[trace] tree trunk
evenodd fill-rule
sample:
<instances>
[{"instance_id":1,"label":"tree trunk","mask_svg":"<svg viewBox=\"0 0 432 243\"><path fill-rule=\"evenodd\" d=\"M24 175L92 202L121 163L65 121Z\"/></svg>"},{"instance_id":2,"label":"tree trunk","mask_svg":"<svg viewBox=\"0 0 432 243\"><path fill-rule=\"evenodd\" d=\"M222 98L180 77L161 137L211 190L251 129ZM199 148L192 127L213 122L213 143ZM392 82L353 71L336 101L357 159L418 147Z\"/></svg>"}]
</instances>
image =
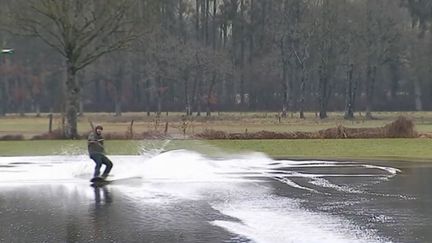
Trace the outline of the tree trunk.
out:
<instances>
[{"instance_id":1,"label":"tree trunk","mask_svg":"<svg viewBox=\"0 0 432 243\"><path fill-rule=\"evenodd\" d=\"M35 109L36 117L40 117L41 116L40 113L40 105L39 101L36 101L35 105Z\"/></svg>"},{"instance_id":2,"label":"tree trunk","mask_svg":"<svg viewBox=\"0 0 432 243\"><path fill-rule=\"evenodd\" d=\"M220 104L224 106L229 103L230 103L229 100L228 90L226 77L225 74L222 78L221 84L220 99Z\"/></svg>"},{"instance_id":3,"label":"tree trunk","mask_svg":"<svg viewBox=\"0 0 432 243\"><path fill-rule=\"evenodd\" d=\"M197 96L196 100L197 104L197 112L196 116L201 116L202 97L202 81L201 78L198 82L197 92Z\"/></svg>"},{"instance_id":4,"label":"tree trunk","mask_svg":"<svg viewBox=\"0 0 432 243\"><path fill-rule=\"evenodd\" d=\"M80 90L79 85L76 79L76 70L69 60L66 62L67 68L66 92L66 128L64 132L66 137L74 139L78 138L77 123L78 99L79 101Z\"/></svg>"},{"instance_id":5,"label":"tree trunk","mask_svg":"<svg viewBox=\"0 0 432 243\"><path fill-rule=\"evenodd\" d=\"M162 91L161 78L159 75L157 78L157 116L160 117L162 109Z\"/></svg>"},{"instance_id":6,"label":"tree trunk","mask_svg":"<svg viewBox=\"0 0 432 243\"><path fill-rule=\"evenodd\" d=\"M114 89L115 87L114 94L114 104L115 116L121 116L122 114L122 98L123 84L122 79L124 78L123 71L123 66L120 64L119 68L114 78Z\"/></svg>"},{"instance_id":7,"label":"tree trunk","mask_svg":"<svg viewBox=\"0 0 432 243\"><path fill-rule=\"evenodd\" d=\"M318 96L319 102L319 115L320 119L324 119L327 118L327 109L329 92L328 77L326 73L326 70L323 70L323 66L320 66L319 71L319 98Z\"/></svg>"},{"instance_id":8,"label":"tree trunk","mask_svg":"<svg viewBox=\"0 0 432 243\"><path fill-rule=\"evenodd\" d=\"M116 97L115 106L115 116L121 116L122 114L122 104L121 99L117 98Z\"/></svg>"},{"instance_id":9,"label":"tree trunk","mask_svg":"<svg viewBox=\"0 0 432 243\"><path fill-rule=\"evenodd\" d=\"M368 65L367 69L366 86L366 117L367 119L371 119L373 118L372 114L373 98L374 87L376 75L376 66L374 66Z\"/></svg>"},{"instance_id":10,"label":"tree trunk","mask_svg":"<svg viewBox=\"0 0 432 243\"><path fill-rule=\"evenodd\" d=\"M6 79L3 77L1 77L0 82L0 116L5 116L6 114L7 102L7 98L6 83Z\"/></svg>"},{"instance_id":11,"label":"tree trunk","mask_svg":"<svg viewBox=\"0 0 432 243\"><path fill-rule=\"evenodd\" d=\"M399 87L399 77L400 73L398 65L394 62L391 62L389 67L390 71L391 86L390 91L390 99L392 100L396 97L396 93Z\"/></svg>"},{"instance_id":12,"label":"tree trunk","mask_svg":"<svg viewBox=\"0 0 432 243\"><path fill-rule=\"evenodd\" d=\"M18 97L15 97L14 100L16 104L16 106L15 108L17 113L22 117L24 116L24 105L25 99L23 93L24 92L23 89L22 79L20 77L16 77L18 78L15 78L14 86L15 90L19 93Z\"/></svg>"},{"instance_id":13,"label":"tree trunk","mask_svg":"<svg viewBox=\"0 0 432 243\"><path fill-rule=\"evenodd\" d=\"M217 17L217 0L213 0L213 15L212 36L213 34L212 39L213 50L216 50L216 41L217 25L216 21Z\"/></svg>"},{"instance_id":14,"label":"tree trunk","mask_svg":"<svg viewBox=\"0 0 432 243\"><path fill-rule=\"evenodd\" d=\"M204 15L205 21L205 45L208 46L209 42L209 8L210 2L209 0L205 0L205 17Z\"/></svg>"},{"instance_id":15,"label":"tree trunk","mask_svg":"<svg viewBox=\"0 0 432 243\"><path fill-rule=\"evenodd\" d=\"M183 0L179 0L178 3L178 25L179 23L178 30L178 35L180 39L180 40L185 41L186 39L187 32L186 31L184 20L185 6L185 2L184 4Z\"/></svg>"},{"instance_id":16,"label":"tree trunk","mask_svg":"<svg viewBox=\"0 0 432 243\"><path fill-rule=\"evenodd\" d=\"M226 45L228 41L228 29L226 21L222 26L221 29L222 27L222 41L223 41L222 45L223 49L226 49Z\"/></svg>"},{"instance_id":17,"label":"tree trunk","mask_svg":"<svg viewBox=\"0 0 432 243\"><path fill-rule=\"evenodd\" d=\"M207 98L207 109L206 116L209 117L211 116L211 106L212 102L211 102L213 91L216 81L216 74L214 71L211 83L209 87Z\"/></svg>"},{"instance_id":18,"label":"tree trunk","mask_svg":"<svg viewBox=\"0 0 432 243\"><path fill-rule=\"evenodd\" d=\"M150 81L148 78L145 83L146 83L145 87L146 93L145 91L146 96L145 109L147 113L147 116L150 116L151 99L150 98Z\"/></svg>"},{"instance_id":19,"label":"tree trunk","mask_svg":"<svg viewBox=\"0 0 432 243\"><path fill-rule=\"evenodd\" d=\"M420 83L418 79L415 79L414 84L414 91L415 107L416 111L422 111L423 109L422 101L421 98L422 94L421 87Z\"/></svg>"},{"instance_id":20,"label":"tree trunk","mask_svg":"<svg viewBox=\"0 0 432 243\"><path fill-rule=\"evenodd\" d=\"M206 1L208 0L201 0L201 39L205 45L207 41L206 33L207 29L206 18L207 13L206 8Z\"/></svg>"},{"instance_id":21,"label":"tree trunk","mask_svg":"<svg viewBox=\"0 0 432 243\"><path fill-rule=\"evenodd\" d=\"M184 79L184 90L185 104L185 108L186 116L190 116L192 114L191 110L191 106L189 94L189 72L186 70L184 74L183 81Z\"/></svg>"},{"instance_id":22,"label":"tree trunk","mask_svg":"<svg viewBox=\"0 0 432 243\"><path fill-rule=\"evenodd\" d=\"M9 89L8 80L7 78L3 73L1 77L0 75L0 116L5 116L7 112L8 100L8 91ZM0 56L3 60L2 59L2 63L7 69L8 67L8 60L5 58Z\"/></svg>"},{"instance_id":23,"label":"tree trunk","mask_svg":"<svg viewBox=\"0 0 432 243\"><path fill-rule=\"evenodd\" d=\"M200 77L199 78L197 73L194 78L193 85L192 84L191 101L191 107L195 108L196 104L197 97L198 83L199 81L198 80ZM194 111L191 111L191 116L193 112Z\"/></svg>"},{"instance_id":24,"label":"tree trunk","mask_svg":"<svg viewBox=\"0 0 432 243\"><path fill-rule=\"evenodd\" d=\"M24 99L23 101L22 97L18 103L18 105L19 113L20 117L24 117L25 115L25 108Z\"/></svg>"},{"instance_id":25,"label":"tree trunk","mask_svg":"<svg viewBox=\"0 0 432 243\"><path fill-rule=\"evenodd\" d=\"M122 101L121 92L122 88L117 86L119 83L120 85L121 86L121 81L114 81L117 83L116 87L115 86L114 97L114 106L115 116L121 116L122 114Z\"/></svg>"},{"instance_id":26,"label":"tree trunk","mask_svg":"<svg viewBox=\"0 0 432 243\"><path fill-rule=\"evenodd\" d=\"M79 115L80 117L84 115L84 104L82 98L80 98L79 103Z\"/></svg>"},{"instance_id":27,"label":"tree trunk","mask_svg":"<svg viewBox=\"0 0 432 243\"><path fill-rule=\"evenodd\" d=\"M354 105L355 89L353 83L352 74L353 76L353 64L350 64L347 73L347 82L346 93L345 110L344 119L353 119L354 117Z\"/></svg>"},{"instance_id":28,"label":"tree trunk","mask_svg":"<svg viewBox=\"0 0 432 243\"><path fill-rule=\"evenodd\" d=\"M240 61L239 59L240 65L240 87L241 101L241 105L244 109L246 108L245 99L245 93L246 95L245 86L245 77L244 79L245 74L245 70L244 66L245 62L245 30L244 17L245 19L244 13L245 11L244 0L240 0L240 11L241 11L239 24L240 26L240 33L239 37L240 43Z\"/></svg>"},{"instance_id":29,"label":"tree trunk","mask_svg":"<svg viewBox=\"0 0 432 243\"><path fill-rule=\"evenodd\" d=\"M300 97L299 102L300 118L303 119L305 118L304 113L305 101L305 97L306 79L306 68L304 63L303 61L302 66L300 82Z\"/></svg>"},{"instance_id":30,"label":"tree trunk","mask_svg":"<svg viewBox=\"0 0 432 243\"><path fill-rule=\"evenodd\" d=\"M200 40L200 30L199 32L200 26L200 0L196 0L195 4L197 5L195 6L196 12L196 19L195 23L196 39L199 40Z\"/></svg>"},{"instance_id":31,"label":"tree trunk","mask_svg":"<svg viewBox=\"0 0 432 243\"><path fill-rule=\"evenodd\" d=\"M285 51L284 38L282 38L280 44L281 55L282 63L282 82L283 92L282 111L282 117L287 117L287 113L289 105L289 98L290 94L288 80L288 62Z\"/></svg>"}]
</instances>

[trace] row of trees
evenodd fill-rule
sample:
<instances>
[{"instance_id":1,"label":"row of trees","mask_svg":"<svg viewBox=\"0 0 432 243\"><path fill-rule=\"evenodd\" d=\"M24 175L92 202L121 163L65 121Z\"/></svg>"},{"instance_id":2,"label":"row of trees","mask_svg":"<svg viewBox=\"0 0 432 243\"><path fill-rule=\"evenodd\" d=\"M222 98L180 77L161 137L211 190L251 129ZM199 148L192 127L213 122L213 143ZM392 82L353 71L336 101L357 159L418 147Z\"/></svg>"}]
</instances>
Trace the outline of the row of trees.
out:
<instances>
[{"instance_id":1,"label":"row of trees","mask_svg":"<svg viewBox=\"0 0 432 243\"><path fill-rule=\"evenodd\" d=\"M123 110L155 111L158 115L165 110L184 111L186 115L211 115L212 110L275 110L285 116L290 112L303 118L306 110L316 111L320 118L326 118L328 110L343 110L347 119L354 118L354 111L363 110L370 119L374 109L399 110L420 110L430 107L430 62L432 55L430 24L432 16L432 4L427 0L275 0L270 1L248 0L49 0L0 0L1 42L4 47L13 47L18 51L12 56L1 56L0 76L0 115L7 112L46 111L51 110L64 112L67 118L67 137L76 137L76 117L85 110L100 111L114 111L119 116Z\"/></svg>"}]
</instances>

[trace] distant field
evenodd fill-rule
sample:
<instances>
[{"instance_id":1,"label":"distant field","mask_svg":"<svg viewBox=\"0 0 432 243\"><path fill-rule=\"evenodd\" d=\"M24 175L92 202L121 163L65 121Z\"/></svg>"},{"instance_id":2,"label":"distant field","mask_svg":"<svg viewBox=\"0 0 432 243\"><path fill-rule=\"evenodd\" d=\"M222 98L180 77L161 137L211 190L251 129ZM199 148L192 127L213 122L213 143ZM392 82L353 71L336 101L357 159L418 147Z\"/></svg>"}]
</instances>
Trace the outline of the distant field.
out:
<instances>
[{"instance_id":1,"label":"distant field","mask_svg":"<svg viewBox=\"0 0 432 243\"><path fill-rule=\"evenodd\" d=\"M421 133L432 133L432 112L377 112L373 113L376 119L372 120L367 120L360 113L356 113L356 119L347 121L343 119L343 114L340 112L328 112L329 118L322 120L316 117L314 113L306 113L306 119L299 119L297 114L290 115L286 118L279 119L277 113L273 112L213 112L211 117L205 117L205 113L200 117L193 116L186 119L183 117L183 113L177 113L171 112L167 116L164 112L161 117L157 118L153 112L150 117L143 113L125 113L120 117L116 117L109 113L88 113L84 116L79 118L78 127L79 133L83 134L87 134L90 129L89 121L103 124L105 128L103 132L126 132L132 120L134 120L133 129L134 133L139 133L151 131L164 131L166 123L168 123L168 134L183 136L183 127L186 127L186 136L194 135L208 129L219 130L227 132L255 132L263 130L278 132L293 132L298 131L311 132L341 125L356 128L379 127L392 122L400 115L406 116L414 120L416 130ZM0 118L0 136L8 135L21 134L26 138L30 138L48 131L48 114L42 114L41 117L36 117L35 114L27 114L23 117L14 115L10 115ZM61 127L61 116L57 114L54 116L52 128L56 129Z\"/></svg>"}]
</instances>

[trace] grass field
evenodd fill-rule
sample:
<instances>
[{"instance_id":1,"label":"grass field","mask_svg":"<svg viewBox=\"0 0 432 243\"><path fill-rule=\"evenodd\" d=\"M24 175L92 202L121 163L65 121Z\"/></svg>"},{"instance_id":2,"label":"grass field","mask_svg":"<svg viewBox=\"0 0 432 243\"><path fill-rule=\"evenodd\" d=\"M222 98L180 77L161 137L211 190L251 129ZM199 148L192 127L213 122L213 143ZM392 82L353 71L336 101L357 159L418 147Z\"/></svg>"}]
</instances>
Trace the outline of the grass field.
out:
<instances>
[{"instance_id":1,"label":"grass field","mask_svg":"<svg viewBox=\"0 0 432 243\"><path fill-rule=\"evenodd\" d=\"M183 113L164 113L159 119L153 114L149 117L144 113L125 113L120 117L116 117L108 113L91 113L79 118L78 127L78 131L83 135L87 134L90 129L89 121L95 123L100 123L104 125L104 132L113 132L126 133L132 120L134 121L133 129L134 133L140 133L150 131L157 131L164 132L166 123L168 126L168 134L183 135L183 127L186 126L186 136L190 136L208 129L218 130L228 132L255 132L264 130L278 132L294 132L299 131L308 132L312 132L340 125L356 128L381 127L397 119L397 117L402 115L410 118L414 121L416 130L421 133L432 133L432 112L377 112L373 113L376 119L371 120L367 120L358 113L355 120L343 120L343 113L329 113L329 118L323 120L316 118L314 113L306 113L306 119L299 119L296 113L293 117L283 118L279 121L276 113L264 112L256 113L252 112L246 113L236 113L225 112L221 113L213 113L211 117L204 117L206 116L188 118L184 124ZM28 114L24 117L10 115L0 118L0 137L6 135L21 134L28 139L47 132L49 123L48 114L42 114L41 117L36 117L35 114ZM54 115L52 129L61 128L62 120L59 114Z\"/></svg>"},{"instance_id":2,"label":"grass field","mask_svg":"<svg viewBox=\"0 0 432 243\"><path fill-rule=\"evenodd\" d=\"M273 158L296 159L361 160L394 161L418 161L427 162L432 161L432 139L417 138L415 139L307 139L285 140L212 140L209 141L199 140L149 140L145 141L125 140L116 140L106 141L106 146L108 154L129 154L136 155L148 151L163 149L165 150L186 149L195 151L212 156L223 156L229 154L235 154L251 152L262 152ZM0 156L47 155L67 155L86 154L86 140L39 140L37 141L0 141Z\"/></svg>"},{"instance_id":3,"label":"grass field","mask_svg":"<svg viewBox=\"0 0 432 243\"><path fill-rule=\"evenodd\" d=\"M109 154L139 154L145 151L162 148L166 150L179 149L189 149L212 155L219 155L229 153L241 153L249 151L262 152L274 158L309 159L391 160L408 161L432 161L432 139L424 138L410 138L406 139L318 139L270 140L148 140L141 141L133 140L107 140L106 145ZM194 117L187 120L186 137L210 129L232 132L252 132L264 130L277 132L298 131L315 131L340 125L353 128L380 127L392 122L400 115L407 116L413 120L417 131L425 134L432 133L432 112L375 112L375 120L367 120L358 114L355 120L349 121L344 120L341 113L329 113L329 118L323 120L317 119L313 113L307 113L304 120L294 117L290 117L279 120L276 113L213 113L212 117ZM168 133L183 137L182 131L183 121L182 113L174 113L164 114L159 118L141 113L126 113L119 118L106 113L87 114L79 119L78 128L80 133L84 135L90 131L89 121L104 124L104 132L126 132L131 121L135 120L133 128L135 133L150 131L164 131L166 122L168 125ZM86 154L86 140L53 140L43 141L25 140L23 141L0 141L0 156L29 155L74 154ZM44 113L41 117L37 117L33 114L28 114L24 117L10 115L0 118L0 135L21 134L27 139L48 131L48 115ZM61 124L61 116L54 116L53 129L59 128Z\"/></svg>"}]
</instances>

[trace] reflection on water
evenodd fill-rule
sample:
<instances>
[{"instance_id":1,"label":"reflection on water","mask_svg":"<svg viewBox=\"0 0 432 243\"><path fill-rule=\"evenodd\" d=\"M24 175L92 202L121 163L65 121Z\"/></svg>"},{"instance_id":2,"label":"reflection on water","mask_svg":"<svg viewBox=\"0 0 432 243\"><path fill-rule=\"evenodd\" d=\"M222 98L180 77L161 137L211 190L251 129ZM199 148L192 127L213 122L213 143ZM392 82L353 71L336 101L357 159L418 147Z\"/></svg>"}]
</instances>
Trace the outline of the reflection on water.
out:
<instances>
[{"instance_id":1,"label":"reflection on water","mask_svg":"<svg viewBox=\"0 0 432 243\"><path fill-rule=\"evenodd\" d=\"M94 194L95 204L96 208L100 207L100 206L108 204L112 202L112 198L109 192L108 187L104 186L105 187L94 187Z\"/></svg>"},{"instance_id":2,"label":"reflection on water","mask_svg":"<svg viewBox=\"0 0 432 243\"><path fill-rule=\"evenodd\" d=\"M432 193L429 186L432 182L432 165L399 163L370 163L273 160L259 153L218 158L209 158L198 153L184 150L179 150L156 154L144 154L140 156L110 156L115 163L113 170L114 179L124 179L103 187L91 187L89 181L94 165L85 155L29 157L0 157L0 242L209 242L432 242L431 228L432 224Z\"/></svg>"}]
</instances>

